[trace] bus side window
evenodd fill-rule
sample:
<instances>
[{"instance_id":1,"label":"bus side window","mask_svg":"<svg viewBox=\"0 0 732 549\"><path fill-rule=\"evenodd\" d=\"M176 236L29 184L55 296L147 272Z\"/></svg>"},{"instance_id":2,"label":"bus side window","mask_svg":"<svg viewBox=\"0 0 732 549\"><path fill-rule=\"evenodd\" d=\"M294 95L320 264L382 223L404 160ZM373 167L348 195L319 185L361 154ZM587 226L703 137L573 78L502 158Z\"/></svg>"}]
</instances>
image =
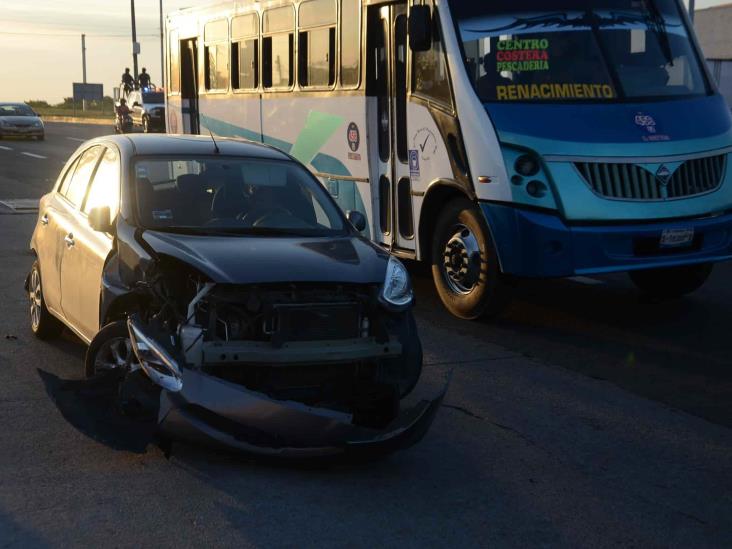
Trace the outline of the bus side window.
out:
<instances>
[{"instance_id":1,"label":"bus side window","mask_svg":"<svg viewBox=\"0 0 732 549\"><path fill-rule=\"evenodd\" d=\"M205 86L206 90L224 90L228 89L228 76L229 72L228 63L228 20L218 20L206 24L204 28L205 54Z\"/></svg>"},{"instance_id":2,"label":"bus side window","mask_svg":"<svg viewBox=\"0 0 732 549\"><path fill-rule=\"evenodd\" d=\"M180 92L180 66L179 62L180 54L180 45L177 32L171 32L169 39L169 86L171 94L176 94Z\"/></svg>"},{"instance_id":3,"label":"bus side window","mask_svg":"<svg viewBox=\"0 0 732 549\"><path fill-rule=\"evenodd\" d=\"M446 63L437 10L432 6L433 32L432 48L425 52L413 52L412 58L413 62L412 73L412 89L415 93L433 101L440 103L449 108L452 104L449 77ZM429 0L426 4L433 6L433 1Z\"/></svg>"},{"instance_id":4,"label":"bus side window","mask_svg":"<svg viewBox=\"0 0 732 549\"><path fill-rule=\"evenodd\" d=\"M335 84L336 76L336 25L337 17L335 0L310 0L301 4L299 10L299 84L304 87L331 87Z\"/></svg>"},{"instance_id":5,"label":"bus side window","mask_svg":"<svg viewBox=\"0 0 732 549\"><path fill-rule=\"evenodd\" d=\"M259 85L259 67L258 63L259 51L259 22L257 13L253 13L232 19L231 71L232 89L249 90L257 89Z\"/></svg>"},{"instance_id":6,"label":"bus side window","mask_svg":"<svg viewBox=\"0 0 732 549\"><path fill-rule=\"evenodd\" d=\"M268 10L263 13L262 65L262 79L264 88L291 88L294 83L294 9L291 5Z\"/></svg>"},{"instance_id":7,"label":"bus side window","mask_svg":"<svg viewBox=\"0 0 732 549\"><path fill-rule=\"evenodd\" d=\"M343 0L341 6L341 20L340 24L341 42L341 65L340 72L341 86L345 88L354 88L358 87L360 79L361 37L361 5L360 0Z\"/></svg>"}]
</instances>

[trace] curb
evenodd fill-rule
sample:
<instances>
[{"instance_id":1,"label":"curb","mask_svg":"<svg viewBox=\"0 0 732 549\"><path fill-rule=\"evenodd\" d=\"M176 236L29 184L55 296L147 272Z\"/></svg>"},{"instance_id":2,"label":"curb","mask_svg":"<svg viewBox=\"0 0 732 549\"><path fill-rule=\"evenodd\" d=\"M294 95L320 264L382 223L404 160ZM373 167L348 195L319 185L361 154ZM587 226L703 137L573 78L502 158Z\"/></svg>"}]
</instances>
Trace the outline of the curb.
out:
<instances>
[{"instance_id":1,"label":"curb","mask_svg":"<svg viewBox=\"0 0 732 549\"><path fill-rule=\"evenodd\" d=\"M112 127L114 126L114 118L112 114L107 118L91 118L67 116L55 115L42 115L41 118L44 122L57 122L94 125L106 125Z\"/></svg>"}]
</instances>

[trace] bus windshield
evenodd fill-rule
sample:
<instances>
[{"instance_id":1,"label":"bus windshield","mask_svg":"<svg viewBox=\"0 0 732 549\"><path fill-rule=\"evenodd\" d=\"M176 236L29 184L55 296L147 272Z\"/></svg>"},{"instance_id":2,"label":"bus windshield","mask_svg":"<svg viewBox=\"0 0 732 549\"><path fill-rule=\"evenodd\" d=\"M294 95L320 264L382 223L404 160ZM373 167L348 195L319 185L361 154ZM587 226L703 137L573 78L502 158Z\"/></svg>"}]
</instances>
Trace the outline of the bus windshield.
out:
<instances>
[{"instance_id":1,"label":"bus windshield","mask_svg":"<svg viewBox=\"0 0 732 549\"><path fill-rule=\"evenodd\" d=\"M597 102L636 101L706 95L710 91L696 51L691 41L677 0L496 0L489 2L475 2L471 0L450 0L452 11L461 35L468 73L482 102Z\"/></svg>"}]
</instances>

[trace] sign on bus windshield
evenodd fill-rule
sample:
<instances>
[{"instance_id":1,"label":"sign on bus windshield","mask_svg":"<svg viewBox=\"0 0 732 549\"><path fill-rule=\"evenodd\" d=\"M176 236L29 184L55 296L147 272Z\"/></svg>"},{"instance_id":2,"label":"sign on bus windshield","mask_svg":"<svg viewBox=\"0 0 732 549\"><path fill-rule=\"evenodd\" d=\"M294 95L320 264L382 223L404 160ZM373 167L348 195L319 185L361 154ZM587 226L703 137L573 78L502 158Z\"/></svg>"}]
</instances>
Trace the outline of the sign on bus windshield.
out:
<instances>
[{"instance_id":1,"label":"sign on bus windshield","mask_svg":"<svg viewBox=\"0 0 732 549\"><path fill-rule=\"evenodd\" d=\"M696 52L689 38L684 20L675 0L560 0L550 1L527 0L512 2L471 3L465 0L453 0L451 4L457 20L466 55L466 67L482 102L511 102L614 101L704 95L709 90Z\"/></svg>"}]
</instances>

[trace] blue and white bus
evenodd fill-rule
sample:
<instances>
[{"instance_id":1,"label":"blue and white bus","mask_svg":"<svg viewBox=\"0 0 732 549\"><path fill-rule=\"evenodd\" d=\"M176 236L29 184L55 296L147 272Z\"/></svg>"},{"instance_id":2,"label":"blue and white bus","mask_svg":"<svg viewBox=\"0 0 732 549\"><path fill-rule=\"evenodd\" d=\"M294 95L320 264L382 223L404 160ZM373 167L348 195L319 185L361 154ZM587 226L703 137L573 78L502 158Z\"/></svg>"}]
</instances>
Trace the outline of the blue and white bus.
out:
<instances>
[{"instance_id":1,"label":"blue and white bus","mask_svg":"<svg viewBox=\"0 0 732 549\"><path fill-rule=\"evenodd\" d=\"M172 133L209 133L271 143L309 166L344 209L361 211L369 221L364 234L399 257L430 262L439 295L452 314L469 319L497 312L510 294L511 282L520 277L562 277L627 271L639 289L664 297L692 293L706 281L714 263L732 258L732 119L708 72L681 0L412 0L264 0L231 2L173 13L167 17L167 129Z\"/></svg>"}]
</instances>

